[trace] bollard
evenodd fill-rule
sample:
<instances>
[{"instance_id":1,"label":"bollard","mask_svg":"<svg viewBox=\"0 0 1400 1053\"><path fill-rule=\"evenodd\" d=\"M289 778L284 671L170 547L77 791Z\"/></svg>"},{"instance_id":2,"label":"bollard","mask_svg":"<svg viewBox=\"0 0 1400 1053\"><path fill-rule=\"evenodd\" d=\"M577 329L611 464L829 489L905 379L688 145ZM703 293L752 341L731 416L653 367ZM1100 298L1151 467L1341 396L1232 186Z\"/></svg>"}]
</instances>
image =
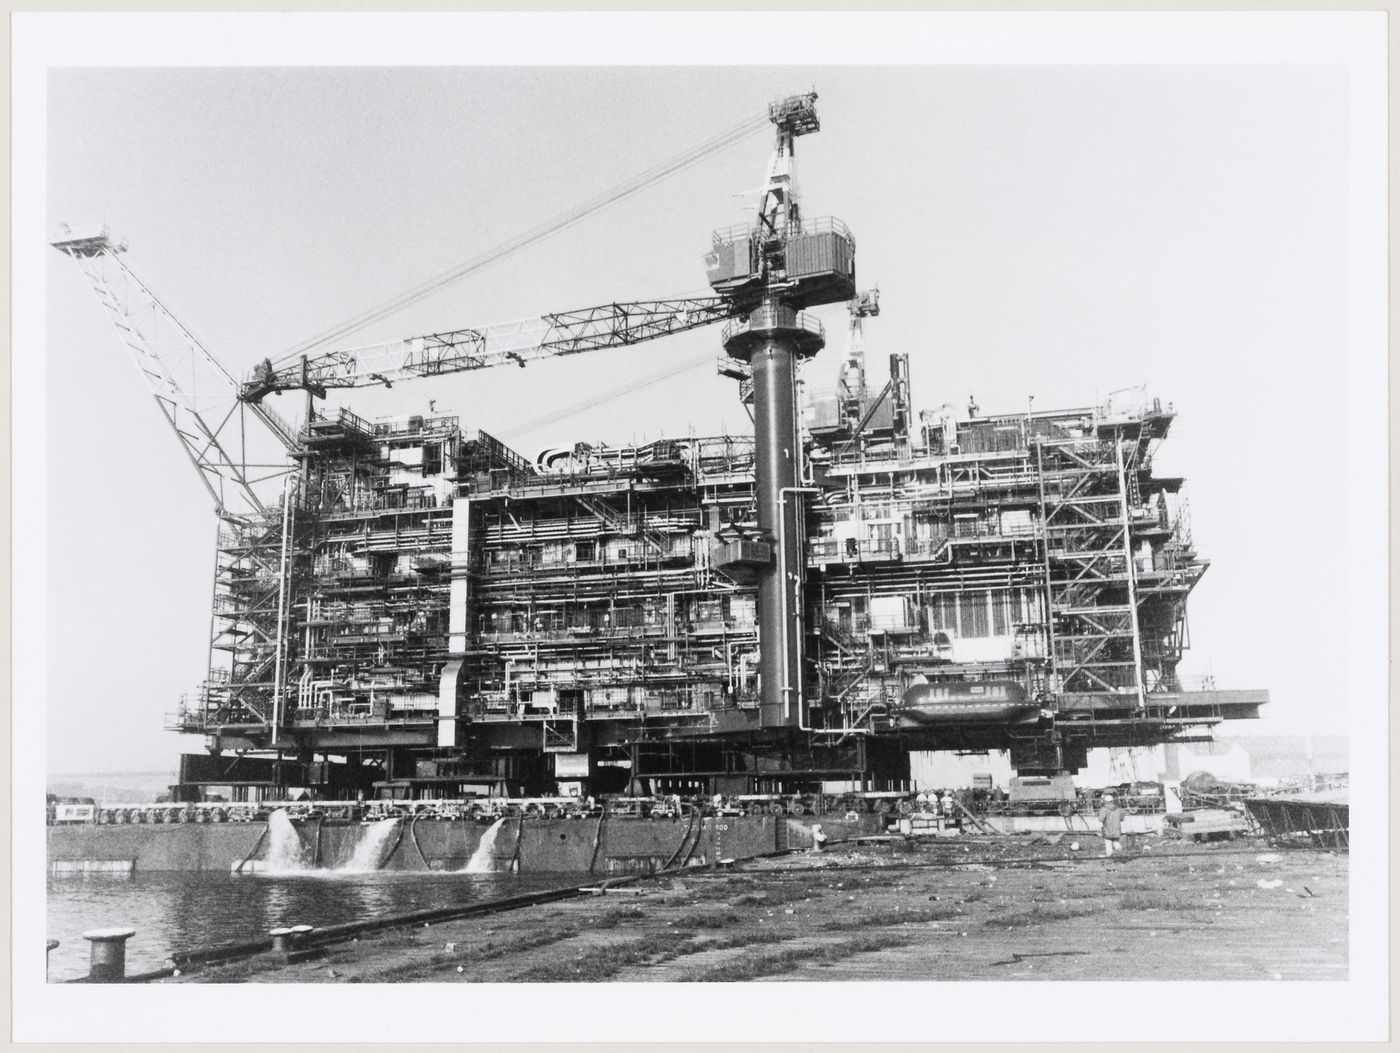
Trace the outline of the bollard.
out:
<instances>
[{"instance_id":1,"label":"bollard","mask_svg":"<svg viewBox=\"0 0 1400 1053\"><path fill-rule=\"evenodd\" d=\"M270 930L269 934L272 940L272 950L277 953L289 953L293 948L293 929L288 927L280 927Z\"/></svg>"},{"instance_id":2,"label":"bollard","mask_svg":"<svg viewBox=\"0 0 1400 1053\"><path fill-rule=\"evenodd\" d=\"M60 941L52 939L47 939L46 958L46 981L49 964L49 960L52 950L60 946Z\"/></svg>"},{"instance_id":3,"label":"bollard","mask_svg":"<svg viewBox=\"0 0 1400 1053\"><path fill-rule=\"evenodd\" d=\"M304 924L293 926L290 929L293 948L300 949L305 946L314 930L314 926Z\"/></svg>"},{"instance_id":4,"label":"bollard","mask_svg":"<svg viewBox=\"0 0 1400 1053\"><path fill-rule=\"evenodd\" d=\"M91 929L81 935L91 943L91 951L89 979L94 982L122 982L125 978L125 941L135 935L135 929L120 928Z\"/></svg>"}]
</instances>

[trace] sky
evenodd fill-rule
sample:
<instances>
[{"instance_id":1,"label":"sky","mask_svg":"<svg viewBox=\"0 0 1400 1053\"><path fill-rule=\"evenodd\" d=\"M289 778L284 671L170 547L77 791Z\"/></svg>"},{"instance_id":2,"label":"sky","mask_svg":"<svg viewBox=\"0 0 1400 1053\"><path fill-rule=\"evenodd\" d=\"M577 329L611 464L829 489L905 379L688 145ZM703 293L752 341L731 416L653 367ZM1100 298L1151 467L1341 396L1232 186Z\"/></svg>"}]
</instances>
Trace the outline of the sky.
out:
<instances>
[{"instance_id":1,"label":"sky","mask_svg":"<svg viewBox=\"0 0 1400 1053\"><path fill-rule=\"evenodd\" d=\"M1345 725L1348 701L1329 656L1345 652L1349 602L1345 580L1320 553L1346 487L1348 391L1348 79L1335 65L1119 65L1080 66L303 68L62 69L49 73L46 225L104 223L130 243L128 263L235 375L762 110L773 97L816 88L822 131L797 143L805 215L841 217L856 235L858 283L881 288L882 315L865 325L868 370L878 386L888 353L909 353L915 408L977 401L986 413L1092 405L1119 388L1141 385L1180 414L1156 461L1159 474L1186 476L1196 546L1212 564L1190 603L1191 650L1181 672L1214 675L1221 688L1269 688L1268 729L1328 731ZM200 742L163 732L163 718L204 673L216 522L210 502L73 263L51 251L47 268L48 763L52 772L162 769ZM713 230L746 220L772 146L767 130L342 342L347 347L616 301L707 292L702 258ZM715 328L635 347L348 394L343 401L365 417L451 411L531 455L550 444L750 430L733 383L705 364L592 408L521 431L518 427L720 348ZM844 310L824 308L830 343L808 370L813 383L831 374L844 348ZM299 400L283 396L278 411L295 416Z\"/></svg>"}]
</instances>

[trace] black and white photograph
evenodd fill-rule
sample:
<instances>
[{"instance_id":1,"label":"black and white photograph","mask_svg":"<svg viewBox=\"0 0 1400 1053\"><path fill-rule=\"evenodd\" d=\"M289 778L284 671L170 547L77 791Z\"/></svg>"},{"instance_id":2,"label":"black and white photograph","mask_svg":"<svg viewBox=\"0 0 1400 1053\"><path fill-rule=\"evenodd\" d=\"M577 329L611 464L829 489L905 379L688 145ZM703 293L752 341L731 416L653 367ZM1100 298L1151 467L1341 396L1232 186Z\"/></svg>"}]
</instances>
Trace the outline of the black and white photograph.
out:
<instances>
[{"instance_id":1,"label":"black and white photograph","mask_svg":"<svg viewBox=\"0 0 1400 1053\"><path fill-rule=\"evenodd\" d=\"M16 15L13 425L15 1037L30 1041L1073 1041L1381 1039L1386 1032L1387 477L1384 15L1376 14Z\"/></svg>"}]
</instances>

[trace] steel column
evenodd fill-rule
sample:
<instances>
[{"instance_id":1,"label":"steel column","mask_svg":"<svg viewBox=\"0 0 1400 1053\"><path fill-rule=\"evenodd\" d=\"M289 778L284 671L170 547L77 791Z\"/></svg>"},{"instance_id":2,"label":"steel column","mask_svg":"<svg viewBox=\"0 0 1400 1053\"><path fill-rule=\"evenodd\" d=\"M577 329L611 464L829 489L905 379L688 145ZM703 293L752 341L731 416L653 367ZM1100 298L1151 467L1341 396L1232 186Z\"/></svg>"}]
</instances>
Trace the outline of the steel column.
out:
<instances>
[{"instance_id":1,"label":"steel column","mask_svg":"<svg viewBox=\"0 0 1400 1053\"><path fill-rule=\"evenodd\" d=\"M765 727L802 727L805 723L799 629L799 588L805 566L801 493L794 492L800 487L802 451L797 426L796 364L799 359L816 353L825 341L819 326L804 323L793 308L770 297L751 313L744 324L726 333L726 352L749 364L754 384L753 411L755 431L755 488L758 528L775 551L772 563L760 569L757 576L760 661L760 724Z\"/></svg>"},{"instance_id":2,"label":"steel column","mask_svg":"<svg viewBox=\"0 0 1400 1053\"><path fill-rule=\"evenodd\" d=\"M795 403L795 357L791 342L780 338L765 340L750 358L754 380L755 476L758 528L774 541L774 561L759 577L758 615L761 662L760 672L761 718L763 725L793 724L801 718L802 694L797 635L792 628L802 563L799 499L784 500L784 491L798 486L800 448L796 428Z\"/></svg>"}]
</instances>

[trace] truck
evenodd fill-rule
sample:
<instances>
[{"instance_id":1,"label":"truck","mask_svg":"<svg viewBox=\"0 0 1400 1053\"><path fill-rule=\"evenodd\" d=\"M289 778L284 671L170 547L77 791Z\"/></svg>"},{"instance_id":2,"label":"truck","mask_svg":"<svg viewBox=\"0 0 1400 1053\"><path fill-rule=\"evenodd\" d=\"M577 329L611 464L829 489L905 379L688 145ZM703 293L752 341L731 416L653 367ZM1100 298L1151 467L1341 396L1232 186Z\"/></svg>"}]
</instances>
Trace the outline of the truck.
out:
<instances>
[{"instance_id":1,"label":"truck","mask_svg":"<svg viewBox=\"0 0 1400 1053\"><path fill-rule=\"evenodd\" d=\"M1008 804L1011 815L1053 814L1070 815L1077 808L1078 794L1071 775L1062 773L1051 776L1017 776L1009 780Z\"/></svg>"}]
</instances>

